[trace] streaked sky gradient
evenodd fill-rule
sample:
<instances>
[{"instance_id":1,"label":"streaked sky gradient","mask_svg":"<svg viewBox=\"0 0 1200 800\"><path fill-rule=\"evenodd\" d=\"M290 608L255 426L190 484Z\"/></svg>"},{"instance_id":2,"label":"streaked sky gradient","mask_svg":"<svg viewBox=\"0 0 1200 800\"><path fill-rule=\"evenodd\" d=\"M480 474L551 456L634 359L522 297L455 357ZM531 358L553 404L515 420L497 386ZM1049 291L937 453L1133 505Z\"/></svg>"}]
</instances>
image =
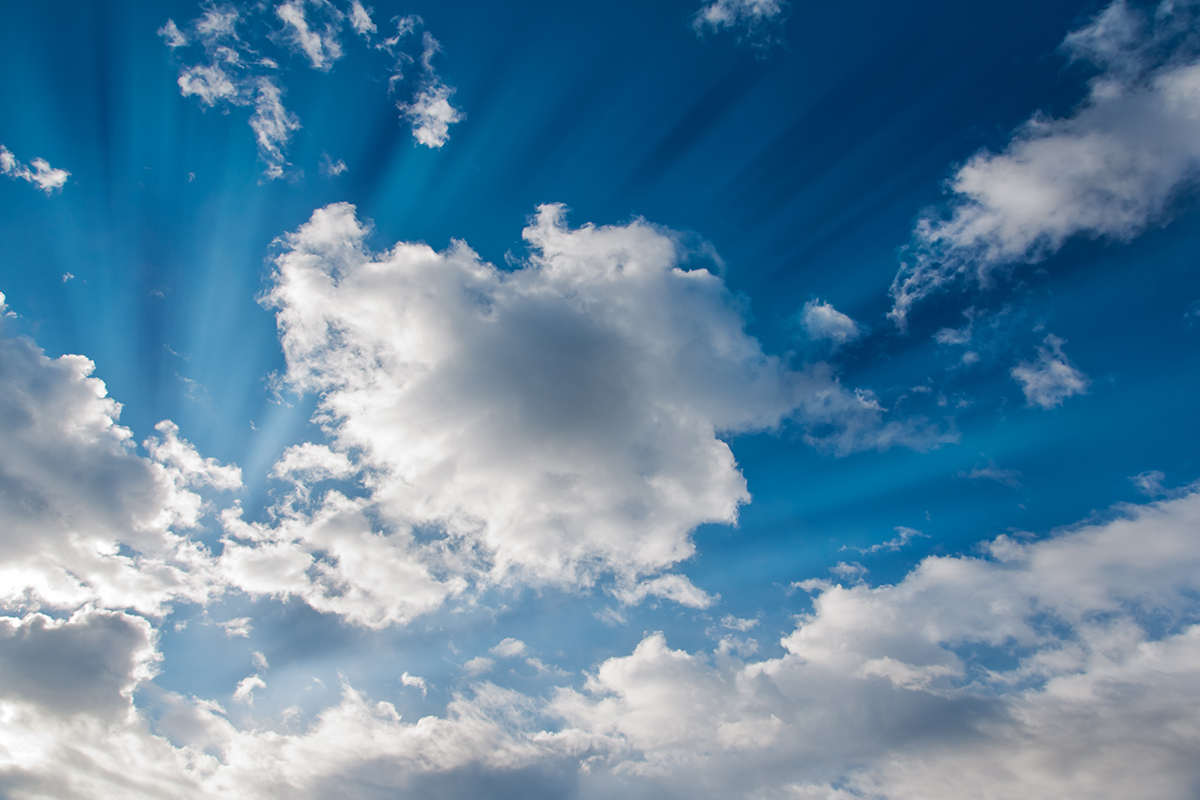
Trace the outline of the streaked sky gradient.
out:
<instances>
[{"instance_id":1,"label":"streaked sky gradient","mask_svg":"<svg viewBox=\"0 0 1200 800\"><path fill-rule=\"evenodd\" d=\"M765 0L563 3L124 0L6 4L0 11L0 605L0 797L13 798L727 797L817 799L1195 797L1200 675L1199 271L1200 5L1192 2L808 3Z\"/></svg>"}]
</instances>

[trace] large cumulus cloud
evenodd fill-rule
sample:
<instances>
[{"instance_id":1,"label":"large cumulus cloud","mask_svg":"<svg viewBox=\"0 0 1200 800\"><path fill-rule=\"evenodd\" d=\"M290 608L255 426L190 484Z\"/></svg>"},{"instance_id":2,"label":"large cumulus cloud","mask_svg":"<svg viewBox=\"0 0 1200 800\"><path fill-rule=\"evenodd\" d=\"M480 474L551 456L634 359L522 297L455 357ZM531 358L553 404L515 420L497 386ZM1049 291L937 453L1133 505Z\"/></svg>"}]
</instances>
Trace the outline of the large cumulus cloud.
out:
<instances>
[{"instance_id":1,"label":"large cumulus cloud","mask_svg":"<svg viewBox=\"0 0 1200 800\"><path fill-rule=\"evenodd\" d=\"M703 595L672 582L634 590L631 583L692 556L691 531L704 522L734 523L750 492L724 436L776 428L787 418L799 419L813 443L840 452L902 444L926 448L946 438L919 421L890 421L872 393L845 390L827 364L795 370L745 332L744 308L719 277L702 268L689 268L679 236L640 220L622 226L567 228L562 206L544 206L523 234L533 250L526 264L507 272L485 263L462 241L439 253L424 244L402 242L379 254L366 247L367 229L347 203L316 210L309 222L283 239L264 304L275 309L291 388L321 395L318 417L332 438L333 450L297 450L286 459L298 488L318 478L357 475L367 493L357 499L332 491L308 506L288 501L279 510L282 525L248 525L231 516L226 560L242 586L260 592L295 593L371 625L405 620L463 588L462 579L589 586L602 574L615 574L628 598L663 593L703 606ZM399 583L365 577L370 568L400 575ZM347 598L366 586L358 614Z\"/></svg>"}]
</instances>

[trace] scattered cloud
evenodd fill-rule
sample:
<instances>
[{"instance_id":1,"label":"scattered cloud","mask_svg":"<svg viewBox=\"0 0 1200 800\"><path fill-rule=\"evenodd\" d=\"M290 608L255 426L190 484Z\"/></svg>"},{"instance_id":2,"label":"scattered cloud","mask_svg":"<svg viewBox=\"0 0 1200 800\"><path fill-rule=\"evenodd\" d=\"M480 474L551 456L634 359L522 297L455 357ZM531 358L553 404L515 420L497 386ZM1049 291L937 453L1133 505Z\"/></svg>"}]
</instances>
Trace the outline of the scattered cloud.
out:
<instances>
[{"instance_id":1,"label":"scattered cloud","mask_svg":"<svg viewBox=\"0 0 1200 800\"><path fill-rule=\"evenodd\" d=\"M329 71L335 61L342 57L342 50L339 38L342 22L345 16L328 2L311 2L306 4L305 0L293 0L276 5L275 14L285 26L280 38L305 55L312 68L321 71ZM324 17L311 26L305 11L307 4Z\"/></svg>"},{"instance_id":2,"label":"scattered cloud","mask_svg":"<svg viewBox=\"0 0 1200 800\"><path fill-rule=\"evenodd\" d=\"M885 542L875 544L865 548L852 548L863 554L872 554L880 552L894 552L907 545L912 539L917 537L928 538L928 535L918 530L904 526L898 526L894 528L898 535L894 538ZM842 550L851 549L843 546Z\"/></svg>"},{"instance_id":3,"label":"scattered cloud","mask_svg":"<svg viewBox=\"0 0 1200 800\"><path fill-rule=\"evenodd\" d=\"M250 633L253 629L250 617L241 617L225 621L217 624L223 629L226 636L230 638L239 637L244 638L248 638Z\"/></svg>"},{"instance_id":4,"label":"scattered cloud","mask_svg":"<svg viewBox=\"0 0 1200 800\"><path fill-rule=\"evenodd\" d=\"M469 660L463 664L464 671L471 675L478 675L492 670L495 664L493 659L483 656L478 656Z\"/></svg>"},{"instance_id":5,"label":"scattered cloud","mask_svg":"<svg viewBox=\"0 0 1200 800\"><path fill-rule=\"evenodd\" d=\"M738 618L730 613L721 619L721 623L724 627L743 632L749 631L760 624L760 620L756 619L744 619Z\"/></svg>"},{"instance_id":6,"label":"scattered cloud","mask_svg":"<svg viewBox=\"0 0 1200 800\"><path fill-rule=\"evenodd\" d=\"M1009 486L1015 489L1021 486L1020 479L1021 475L1020 471L1002 469L996 466L994 461L990 460L986 466L977 465L969 471L959 472L959 477L973 480L988 479Z\"/></svg>"},{"instance_id":7,"label":"scattered cloud","mask_svg":"<svg viewBox=\"0 0 1200 800\"><path fill-rule=\"evenodd\" d=\"M342 158L335 162L326 154L322 154L320 166L320 173L329 177L335 177L346 172L349 169Z\"/></svg>"},{"instance_id":8,"label":"scattered cloud","mask_svg":"<svg viewBox=\"0 0 1200 800\"><path fill-rule=\"evenodd\" d=\"M747 41L761 53L782 39L782 26L787 10L787 3L782 0L712 0L700 8L692 17L693 27L698 35L732 29L737 31L739 41Z\"/></svg>"},{"instance_id":9,"label":"scattered cloud","mask_svg":"<svg viewBox=\"0 0 1200 800\"><path fill-rule=\"evenodd\" d=\"M419 87L411 101L398 103L399 110L411 123L414 137L419 143L432 148L441 148L449 139L449 125L462 121L466 116L449 102L455 90L444 83L432 66L433 56L441 50L440 43L426 31L423 36L422 76Z\"/></svg>"},{"instance_id":10,"label":"scattered cloud","mask_svg":"<svg viewBox=\"0 0 1200 800\"><path fill-rule=\"evenodd\" d=\"M13 153L0 143L0 172L14 179L20 179L32 183L48 195L64 186L71 173L61 169L53 168L48 162L41 158L35 158L27 165L17 160Z\"/></svg>"},{"instance_id":11,"label":"scattered cloud","mask_svg":"<svg viewBox=\"0 0 1200 800\"><path fill-rule=\"evenodd\" d=\"M620 587L614 590L614 594L624 605L637 605L649 597L656 597L670 600L683 606L699 609L709 608L720 599L720 595L712 595L698 588L685 576L677 574L667 574L626 587Z\"/></svg>"},{"instance_id":12,"label":"scattered cloud","mask_svg":"<svg viewBox=\"0 0 1200 800\"><path fill-rule=\"evenodd\" d=\"M390 703L373 701L349 686L299 731L291 731L288 715L239 728L215 702L166 693L151 683L160 657L151 625L128 612L85 608L62 620L36 613L0 619L0 699L7 715L0 746L20 755L22 788L42 796L73 796L82 784L93 794L135 796L323 797L329 785L367 785L389 792L421 790L446 795L466 774L486 774L491 785L525 785L566 765L584 796L600 794L617 779L631 797L655 797L665 779L681 794L907 799L974 795L962 787L984 785L997 798L1086 796L1109 800L1134 796L1165 800L1185 796L1200 778L1192 753L1200 746L1200 629L1192 618L1200 571L1193 533L1200 524L1200 494L1193 489L1169 500L1115 508L1108 518L1029 542L1002 536L984 544L978 556L929 556L896 584L870 586L859 569L843 570L850 583L814 585L813 609L779 640L779 655L754 660L758 644L725 638L710 652L673 649L662 632L648 633L630 653L604 659L576 685L559 686L541 698L498 687L478 678L496 663L481 655L463 665L476 680L454 697L441 714L406 723ZM266 683L258 673L240 680L232 699L248 707ZM424 689L422 679L404 673L401 685ZM134 688L154 710L134 706ZM498 646L516 656L517 639Z\"/></svg>"},{"instance_id":13,"label":"scattered cloud","mask_svg":"<svg viewBox=\"0 0 1200 800\"><path fill-rule=\"evenodd\" d=\"M1172 216L1172 201L1194 178L1200 165L1200 42L1193 33L1200 10L1195 4L1165 1L1151 13L1116 0L1082 28L1068 35L1061 49L1074 61L1089 62L1102 70L1090 83L1087 99L1069 116L1057 119L1038 113L1015 132L1003 152L981 151L970 158L947 182L951 197L945 213L929 211L920 218L890 291L895 302L890 317L902 328L914 303L965 278L986 287L998 270L1010 264L1037 262L1058 251L1069 238L1082 235L1128 241L1150 226L1165 224Z\"/></svg>"},{"instance_id":14,"label":"scattered cloud","mask_svg":"<svg viewBox=\"0 0 1200 800\"><path fill-rule=\"evenodd\" d=\"M352 0L350 15L350 22L355 31L366 38L377 32L377 25L372 21L371 14L371 9L366 8L357 0Z\"/></svg>"},{"instance_id":15,"label":"scattered cloud","mask_svg":"<svg viewBox=\"0 0 1200 800\"><path fill-rule=\"evenodd\" d=\"M526 652L527 648L523 641L510 637L504 639L498 644L491 648L489 652L502 658L510 658L522 655Z\"/></svg>"},{"instance_id":16,"label":"scattered cloud","mask_svg":"<svg viewBox=\"0 0 1200 800\"><path fill-rule=\"evenodd\" d=\"M411 675L406 671L401 674L400 680L401 684L407 687L415 688L419 688L424 697L427 693L427 687L425 679L421 677Z\"/></svg>"},{"instance_id":17,"label":"scattered cloud","mask_svg":"<svg viewBox=\"0 0 1200 800\"><path fill-rule=\"evenodd\" d=\"M195 96L204 109L221 105L253 108L250 123L268 179L281 178L290 165L286 155L293 136L302 127L299 118L285 107L282 78L289 55L299 56L311 69L327 73L343 55L342 33L346 20L372 51L385 52L391 59L389 92L404 81L403 67L418 58L404 49L412 33L424 23L419 16L398 17L396 36L375 42L376 28L367 9L355 0L345 12L328 0L289 0L277 4L205 5L200 16L182 26L169 18L157 33L181 60L178 82L182 96ZM448 140L448 126L465 118L449 101L454 92L433 69L430 59L441 47L426 31L422 40L422 72L409 99L397 102L403 117L411 121L417 142L439 149ZM344 162L331 163L326 156L321 166L323 174L335 175L345 170Z\"/></svg>"},{"instance_id":18,"label":"scattered cloud","mask_svg":"<svg viewBox=\"0 0 1200 800\"><path fill-rule=\"evenodd\" d=\"M1011 377L1021 384L1028 405L1048 409L1061 405L1065 398L1078 394L1085 394L1091 385L1088 377L1068 361L1062 350L1064 340L1052 334L1045 337L1044 346L1040 347L1037 360L1032 362L1022 362L1010 370Z\"/></svg>"},{"instance_id":19,"label":"scattered cloud","mask_svg":"<svg viewBox=\"0 0 1200 800\"><path fill-rule=\"evenodd\" d=\"M838 311L829 303L814 299L806 303L801 313L801 324L810 339L830 341L835 347L857 339L862 333L861 326L848 316Z\"/></svg>"},{"instance_id":20,"label":"scattered cloud","mask_svg":"<svg viewBox=\"0 0 1200 800\"><path fill-rule=\"evenodd\" d=\"M254 701L253 694L254 690L267 687L264 680L258 675L252 675L241 680L232 696L232 701L244 704L248 706L252 706Z\"/></svg>"}]
</instances>

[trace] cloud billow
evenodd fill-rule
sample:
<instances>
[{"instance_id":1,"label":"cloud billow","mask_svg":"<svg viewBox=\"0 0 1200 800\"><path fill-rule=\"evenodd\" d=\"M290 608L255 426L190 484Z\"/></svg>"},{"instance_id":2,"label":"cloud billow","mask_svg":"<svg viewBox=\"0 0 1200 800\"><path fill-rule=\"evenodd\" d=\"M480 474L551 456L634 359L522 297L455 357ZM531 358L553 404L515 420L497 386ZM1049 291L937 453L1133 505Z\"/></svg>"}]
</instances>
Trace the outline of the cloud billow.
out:
<instances>
[{"instance_id":1,"label":"cloud billow","mask_svg":"<svg viewBox=\"0 0 1200 800\"><path fill-rule=\"evenodd\" d=\"M367 228L347 203L319 208L301 229L282 238L265 304L275 310L291 388L320 395L318 418L332 438L333 450L307 449L308 456L362 481L364 495L353 499L335 491L314 499L304 487L324 474L292 470L299 503L284 502L276 527L227 515L228 542L223 559L237 585L259 593L298 594L315 606L373 626L404 622L473 585L528 583L587 588L604 575L614 576L616 597L632 604L652 595L703 608L713 600L680 575L656 575L694 554L691 532L703 522L733 524L750 493L724 436L773 429L793 419L817 446L838 452L902 445L930 447L946 439L921 421L891 421L872 394L845 390L825 363L794 370L746 333L742 308L718 277L702 268L686 269L679 236L640 220L621 226L567 228L562 206L543 206L524 234L534 253L519 268L506 272L484 262L462 241L439 253L423 244L400 243L380 254L366 249Z\"/></svg>"}]
</instances>

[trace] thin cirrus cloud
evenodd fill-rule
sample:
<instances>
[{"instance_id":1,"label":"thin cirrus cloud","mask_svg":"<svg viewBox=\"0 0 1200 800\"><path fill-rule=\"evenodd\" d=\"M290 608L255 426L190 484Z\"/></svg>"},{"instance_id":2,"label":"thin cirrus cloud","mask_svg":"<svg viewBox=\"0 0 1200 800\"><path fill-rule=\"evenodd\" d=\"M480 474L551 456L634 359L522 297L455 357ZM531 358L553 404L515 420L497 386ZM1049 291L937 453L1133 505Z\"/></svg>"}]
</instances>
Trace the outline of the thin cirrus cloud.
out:
<instances>
[{"instance_id":1,"label":"thin cirrus cloud","mask_svg":"<svg viewBox=\"0 0 1200 800\"><path fill-rule=\"evenodd\" d=\"M1082 28L1067 35L1061 49L1074 60L1091 63L1100 69L1083 103L1068 117L1053 118L1038 113L1016 131L1006 148L999 154L984 150L974 155L949 178L950 201L944 213L930 211L921 216L890 291L894 302L889 317L902 328L914 304L965 279L986 286L998 270L1015 263L1037 262L1058 251L1070 237L1085 236L1128 241L1149 227L1169 222L1174 198L1193 181L1200 164L1200 45L1193 31L1200 11L1195 4L1165 1L1152 14L1117 0Z\"/></svg>"},{"instance_id":2,"label":"thin cirrus cloud","mask_svg":"<svg viewBox=\"0 0 1200 800\"><path fill-rule=\"evenodd\" d=\"M288 166L287 151L294 133L302 127L299 118L282 104L285 90L281 80L288 55L298 56L317 72L328 72L343 55L342 30L347 22L371 49L389 56L389 92L405 80L405 70L419 58L406 51L407 43L423 23L418 16L397 17L395 35L380 39L370 11L356 0L344 11L329 0L293 0L275 5L211 5L182 28L170 18L157 32L172 51L190 53L195 46L204 51L202 60L184 59L178 80L182 96L195 96L204 108L225 105L253 107L250 123L267 178L281 178ZM431 63L441 45L426 31L421 38L420 72L410 99L396 102L402 117L410 121L416 142L435 149L443 146L449 138L449 126L466 118L450 101L455 90L444 82ZM276 57L264 52L270 48Z\"/></svg>"},{"instance_id":3,"label":"thin cirrus cloud","mask_svg":"<svg viewBox=\"0 0 1200 800\"><path fill-rule=\"evenodd\" d=\"M45 160L41 158L35 158L27 165L18 160L9 149L0 143L0 172L14 179L19 179L32 183L48 195L65 185L70 174L65 170L53 167Z\"/></svg>"},{"instance_id":4,"label":"thin cirrus cloud","mask_svg":"<svg viewBox=\"0 0 1200 800\"><path fill-rule=\"evenodd\" d=\"M899 445L928 449L953 438L924 419L893 420L870 392L844 389L827 363L793 369L745 333L743 312L718 277L702 268L686 270L679 236L640 220L620 226L567 228L562 206L543 206L524 234L534 253L522 268L506 273L484 262L462 241L439 253L423 244L400 243L379 254L366 248L368 230L348 203L319 208L302 228L283 238L264 303L275 310L291 389L320 397L316 419L330 436L331 445L304 444L288 450L274 474L294 487L275 504L272 523L245 521L236 507L224 513L226 540L220 561L228 581L250 593L298 596L316 608L371 628L406 623L476 586L524 584L587 587L611 575L613 597L627 606L654 597L701 609L716 601L681 575L661 573L695 553L691 532L702 523L733 523L750 493L724 436L798 425L812 445L837 454ZM354 478L364 490L356 495L310 489L323 480Z\"/></svg>"}]
</instances>

